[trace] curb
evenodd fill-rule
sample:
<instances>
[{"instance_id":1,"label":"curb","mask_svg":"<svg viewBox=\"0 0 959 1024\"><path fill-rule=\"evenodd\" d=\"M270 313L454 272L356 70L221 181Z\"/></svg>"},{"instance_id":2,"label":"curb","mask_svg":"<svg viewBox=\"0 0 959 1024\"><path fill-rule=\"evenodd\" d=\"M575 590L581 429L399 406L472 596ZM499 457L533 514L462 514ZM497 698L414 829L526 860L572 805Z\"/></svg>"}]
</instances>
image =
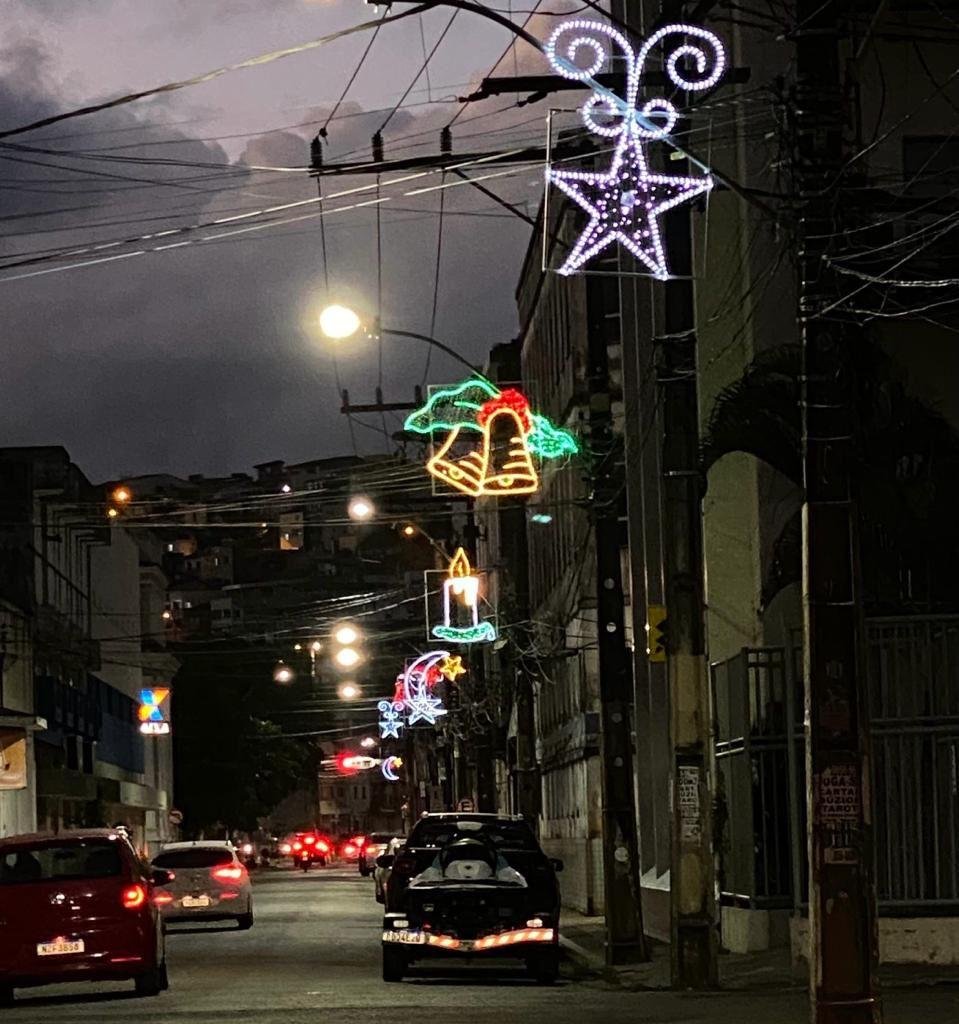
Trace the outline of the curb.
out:
<instances>
[{"instance_id":1,"label":"curb","mask_svg":"<svg viewBox=\"0 0 959 1024\"><path fill-rule=\"evenodd\" d=\"M605 959L597 956L584 947L561 933L558 940L560 946L566 959L582 971L595 975L605 976L607 972Z\"/></svg>"}]
</instances>

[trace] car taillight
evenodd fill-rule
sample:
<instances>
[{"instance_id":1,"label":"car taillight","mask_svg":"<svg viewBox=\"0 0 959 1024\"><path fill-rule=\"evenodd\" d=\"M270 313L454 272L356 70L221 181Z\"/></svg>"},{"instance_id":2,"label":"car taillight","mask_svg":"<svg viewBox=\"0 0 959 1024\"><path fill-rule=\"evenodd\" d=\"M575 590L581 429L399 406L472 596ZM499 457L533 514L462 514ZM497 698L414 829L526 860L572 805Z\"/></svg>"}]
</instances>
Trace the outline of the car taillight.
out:
<instances>
[{"instance_id":1,"label":"car taillight","mask_svg":"<svg viewBox=\"0 0 959 1024\"><path fill-rule=\"evenodd\" d=\"M147 895L144 887L140 885L134 885L124 889L121 896L123 907L127 909L137 909L145 903Z\"/></svg>"},{"instance_id":2,"label":"car taillight","mask_svg":"<svg viewBox=\"0 0 959 1024\"><path fill-rule=\"evenodd\" d=\"M318 850L324 853L328 853L330 848L328 843L322 840L318 840L316 845Z\"/></svg>"},{"instance_id":3,"label":"car taillight","mask_svg":"<svg viewBox=\"0 0 959 1024\"><path fill-rule=\"evenodd\" d=\"M290 843L282 843L279 848L279 852L283 855L289 855L293 848Z\"/></svg>"},{"instance_id":4,"label":"car taillight","mask_svg":"<svg viewBox=\"0 0 959 1024\"><path fill-rule=\"evenodd\" d=\"M362 849L366 842L367 841L365 836L357 836L352 839L353 845L359 849Z\"/></svg>"},{"instance_id":5,"label":"car taillight","mask_svg":"<svg viewBox=\"0 0 959 1024\"><path fill-rule=\"evenodd\" d=\"M212 871L213 878L223 881L236 881L243 877L244 870L241 866L227 866L218 868Z\"/></svg>"},{"instance_id":6,"label":"car taillight","mask_svg":"<svg viewBox=\"0 0 959 1024\"><path fill-rule=\"evenodd\" d=\"M357 852L356 847L351 843L346 843L343 848L343 852L344 856L349 857L354 856Z\"/></svg>"},{"instance_id":7,"label":"car taillight","mask_svg":"<svg viewBox=\"0 0 959 1024\"><path fill-rule=\"evenodd\" d=\"M292 848L294 851L298 851L302 849L302 844L298 841L297 841L293 843Z\"/></svg>"},{"instance_id":8,"label":"car taillight","mask_svg":"<svg viewBox=\"0 0 959 1024\"><path fill-rule=\"evenodd\" d=\"M166 892L158 892L154 894L153 901L156 906L170 905L174 900L174 896L170 893Z\"/></svg>"},{"instance_id":9,"label":"car taillight","mask_svg":"<svg viewBox=\"0 0 959 1024\"><path fill-rule=\"evenodd\" d=\"M304 838L303 842L307 845L313 845L316 841L316 837L309 836Z\"/></svg>"}]
</instances>

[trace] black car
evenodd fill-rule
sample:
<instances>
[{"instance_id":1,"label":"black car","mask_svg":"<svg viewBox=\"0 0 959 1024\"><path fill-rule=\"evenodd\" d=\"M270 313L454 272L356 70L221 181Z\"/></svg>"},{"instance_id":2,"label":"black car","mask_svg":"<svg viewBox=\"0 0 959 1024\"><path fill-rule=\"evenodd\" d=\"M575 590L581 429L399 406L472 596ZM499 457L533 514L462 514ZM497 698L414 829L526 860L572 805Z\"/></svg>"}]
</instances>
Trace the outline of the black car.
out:
<instances>
[{"instance_id":1,"label":"black car","mask_svg":"<svg viewBox=\"0 0 959 1024\"><path fill-rule=\"evenodd\" d=\"M529 973L541 984L551 984L559 974L558 938L560 895L557 874L563 862L547 858L528 824L521 818L475 813L424 814L395 855L378 857L378 865L392 868L387 894L382 941L384 981L400 982L412 962L427 958L506 958L523 960Z\"/></svg>"}]
</instances>

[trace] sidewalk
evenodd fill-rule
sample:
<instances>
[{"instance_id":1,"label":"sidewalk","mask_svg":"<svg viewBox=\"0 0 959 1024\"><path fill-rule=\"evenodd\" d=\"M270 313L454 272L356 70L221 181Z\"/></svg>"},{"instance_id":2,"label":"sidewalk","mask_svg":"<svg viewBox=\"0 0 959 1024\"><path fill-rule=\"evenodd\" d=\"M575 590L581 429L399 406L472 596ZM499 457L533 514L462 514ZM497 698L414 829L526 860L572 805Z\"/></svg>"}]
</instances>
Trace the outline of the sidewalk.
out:
<instances>
[{"instance_id":1,"label":"sidewalk","mask_svg":"<svg viewBox=\"0 0 959 1024\"><path fill-rule=\"evenodd\" d=\"M700 1020L696 1013L702 1010L713 1021L753 1019L756 1023L808 1021L807 977L804 963L793 966L788 948L745 954L721 953L719 964L721 990L712 994L671 992L669 946L652 939L650 963L607 968L604 950L604 918L586 917L565 909L561 921L561 943L574 976L582 980L612 986L621 990L649 994L647 1008L683 1014L677 1020ZM942 1024L959 1022L959 967L928 965L884 965L879 972L886 1024ZM663 1020L675 1019L668 1014Z\"/></svg>"}]
</instances>

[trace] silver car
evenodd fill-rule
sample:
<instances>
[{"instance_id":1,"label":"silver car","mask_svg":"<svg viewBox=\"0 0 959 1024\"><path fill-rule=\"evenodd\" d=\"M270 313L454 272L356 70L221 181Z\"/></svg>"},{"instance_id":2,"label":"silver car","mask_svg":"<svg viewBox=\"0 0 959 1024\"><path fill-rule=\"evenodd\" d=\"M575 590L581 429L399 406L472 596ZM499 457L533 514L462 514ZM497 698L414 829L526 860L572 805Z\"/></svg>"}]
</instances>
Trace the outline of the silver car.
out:
<instances>
[{"instance_id":1,"label":"silver car","mask_svg":"<svg viewBox=\"0 0 959 1024\"><path fill-rule=\"evenodd\" d=\"M167 884L155 887L154 900L165 922L192 920L212 921L234 919L243 931L253 926L252 887L248 873L230 842L200 841L167 844L152 861L152 867L172 872L174 876Z\"/></svg>"},{"instance_id":2,"label":"silver car","mask_svg":"<svg viewBox=\"0 0 959 1024\"><path fill-rule=\"evenodd\" d=\"M375 884L374 897L378 903L385 903L386 889L391 871L389 867L382 867L376 864L373 871ZM386 855L395 856L398 849L403 846L406 840L404 836L396 836L391 838L382 854Z\"/></svg>"}]
</instances>

